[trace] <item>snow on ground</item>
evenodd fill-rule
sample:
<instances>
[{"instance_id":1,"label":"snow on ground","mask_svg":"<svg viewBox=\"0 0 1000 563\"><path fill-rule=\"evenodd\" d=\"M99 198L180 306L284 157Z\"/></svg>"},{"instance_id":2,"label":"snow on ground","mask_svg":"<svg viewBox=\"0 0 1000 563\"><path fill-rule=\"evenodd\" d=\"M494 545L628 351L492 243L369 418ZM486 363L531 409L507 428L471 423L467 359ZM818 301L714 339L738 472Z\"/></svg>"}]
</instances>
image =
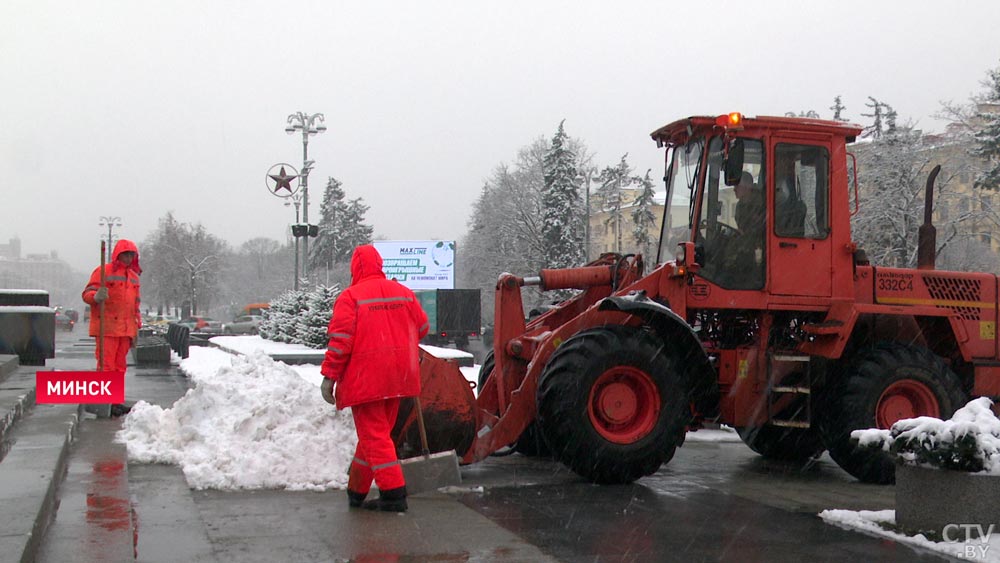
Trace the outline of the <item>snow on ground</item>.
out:
<instances>
[{"instance_id":1,"label":"snow on ground","mask_svg":"<svg viewBox=\"0 0 1000 563\"><path fill-rule=\"evenodd\" d=\"M310 350L303 346L266 341L256 336L215 337L211 341L239 353L235 354L214 347L190 347L190 357L180 361L180 369L191 378L194 387L167 410L140 400L125 419L118 439L126 444L130 461L179 464L191 488L237 489L282 488L293 490L320 490L346 487L346 474L357 441L349 409L341 412L323 401L317 389L322 380L318 365L289 365L271 359L268 354L298 353ZM733 430L725 427L688 433L687 440L718 442L740 440ZM458 357L466 352L426 346L427 351L439 357ZM480 366L459 368L467 380L477 382Z\"/></svg>"},{"instance_id":2,"label":"snow on ground","mask_svg":"<svg viewBox=\"0 0 1000 563\"><path fill-rule=\"evenodd\" d=\"M741 440L735 430L727 426L721 425L719 429L713 429L705 428L687 432L685 441L696 442L740 442Z\"/></svg>"},{"instance_id":3,"label":"snow on ground","mask_svg":"<svg viewBox=\"0 0 1000 563\"><path fill-rule=\"evenodd\" d=\"M181 368L196 384L168 410L140 400L125 419L118 439L126 444L130 460L151 463L168 463L180 465L191 488L237 489L282 488L293 490L320 490L346 487L346 472L357 443L350 410L340 411L324 402L315 384L290 367L259 352L246 356L236 356L210 348L191 347L190 357L182 362Z\"/></svg>"},{"instance_id":4,"label":"snow on ground","mask_svg":"<svg viewBox=\"0 0 1000 563\"><path fill-rule=\"evenodd\" d=\"M188 358L179 361L180 368L195 386L167 410L140 400L126 418L118 439L126 444L130 460L151 463L168 463L180 465L191 488L237 489L282 488L293 490L320 490L346 487L346 473L356 445L356 437L350 410L339 411L322 400L318 388L322 380L319 365L289 365L271 359L267 354L323 354L324 350L313 350L303 346L268 341L256 336L213 337L212 342L240 354L234 354L215 347L190 347ZM439 357L458 357L465 352L426 346L427 351ZM467 379L475 382L480 367L459 368Z\"/></svg>"},{"instance_id":5,"label":"snow on ground","mask_svg":"<svg viewBox=\"0 0 1000 563\"><path fill-rule=\"evenodd\" d=\"M974 538L965 542L965 530L957 529L948 531L951 539L961 540L950 542L944 541L938 542L929 540L922 534L910 536L883 528L880 524L895 525L895 510L871 511L825 510L818 515L827 523L881 537L889 538L897 542L915 546L961 559L980 562L1000 563L1000 533L995 533L988 539Z\"/></svg>"}]
</instances>

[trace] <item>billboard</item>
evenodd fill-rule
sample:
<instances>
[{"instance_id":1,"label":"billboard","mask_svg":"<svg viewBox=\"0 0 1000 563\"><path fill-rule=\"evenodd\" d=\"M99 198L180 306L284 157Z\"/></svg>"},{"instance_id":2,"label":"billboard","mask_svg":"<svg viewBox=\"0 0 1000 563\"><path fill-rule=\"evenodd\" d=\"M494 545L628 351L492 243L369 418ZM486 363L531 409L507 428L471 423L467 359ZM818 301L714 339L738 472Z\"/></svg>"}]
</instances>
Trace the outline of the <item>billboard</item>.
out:
<instances>
[{"instance_id":1,"label":"billboard","mask_svg":"<svg viewBox=\"0 0 1000 563\"><path fill-rule=\"evenodd\" d=\"M395 279L412 290L429 289L454 289L455 285L454 279L455 245L454 241L431 240L418 240L416 241L376 241L372 243L383 258L383 270L387 277Z\"/></svg>"}]
</instances>

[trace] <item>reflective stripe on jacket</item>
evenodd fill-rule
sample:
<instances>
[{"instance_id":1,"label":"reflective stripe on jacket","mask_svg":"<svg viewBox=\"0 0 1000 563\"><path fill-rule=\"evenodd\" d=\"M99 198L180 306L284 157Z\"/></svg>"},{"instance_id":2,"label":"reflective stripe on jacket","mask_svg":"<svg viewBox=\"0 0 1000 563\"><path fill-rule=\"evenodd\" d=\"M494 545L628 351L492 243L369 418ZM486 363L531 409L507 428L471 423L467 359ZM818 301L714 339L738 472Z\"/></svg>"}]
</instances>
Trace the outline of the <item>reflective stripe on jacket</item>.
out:
<instances>
[{"instance_id":1,"label":"reflective stripe on jacket","mask_svg":"<svg viewBox=\"0 0 1000 563\"><path fill-rule=\"evenodd\" d=\"M429 330L428 319L411 290L393 280L387 280L382 270L382 260L373 246L366 245L356 248L351 262L352 284L337 297L328 329L329 342L320 373L336 382L336 403L339 408L386 398L417 396L420 392L419 341Z\"/></svg>"}]
</instances>

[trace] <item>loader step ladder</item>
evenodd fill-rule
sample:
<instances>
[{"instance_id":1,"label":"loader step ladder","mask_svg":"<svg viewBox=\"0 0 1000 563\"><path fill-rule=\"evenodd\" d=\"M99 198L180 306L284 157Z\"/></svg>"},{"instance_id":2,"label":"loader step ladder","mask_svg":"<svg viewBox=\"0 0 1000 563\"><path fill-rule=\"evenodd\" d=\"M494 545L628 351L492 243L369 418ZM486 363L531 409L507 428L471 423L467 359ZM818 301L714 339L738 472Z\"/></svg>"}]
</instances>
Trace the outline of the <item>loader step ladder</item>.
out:
<instances>
[{"instance_id":1,"label":"loader step ladder","mask_svg":"<svg viewBox=\"0 0 1000 563\"><path fill-rule=\"evenodd\" d=\"M769 424L773 426L806 429L811 427L811 356L805 355L783 354L768 354L768 376L767 411ZM774 383L775 364L801 364L800 377L795 384L778 384ZM804 406L790 413L784 412L793 416L785 418L776 418L776 404L781 398L791 396L798 397L788 401L793 405L800 403Z\"/></svg>"}]
</instances>

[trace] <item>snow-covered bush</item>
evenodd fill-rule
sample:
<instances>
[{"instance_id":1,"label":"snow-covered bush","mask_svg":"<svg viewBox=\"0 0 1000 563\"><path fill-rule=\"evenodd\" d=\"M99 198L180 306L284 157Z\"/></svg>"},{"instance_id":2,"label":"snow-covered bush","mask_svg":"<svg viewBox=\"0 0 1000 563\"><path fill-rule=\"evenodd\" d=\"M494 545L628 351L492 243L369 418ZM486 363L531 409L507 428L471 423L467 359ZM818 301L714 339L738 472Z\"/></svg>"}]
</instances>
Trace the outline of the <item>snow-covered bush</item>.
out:
<instances>
[{"instance_id":1,"label":"snow-covered bush","mask_svg":"<svg viewBox=\"0 0 1000 563\"><path fill-rule=\"evenodd\" d=\"M853 431L851 435L858 443L859 447L880 448L892 454L899 460L907 464L970 472L981 472L1000 475L1000 421L991 409L992 401L988 398L982 397L973 400L960 409L948 421L930 417L920 417L897 421L889 430L871 429Z\"/></svg>"},{"instance_id":2,"label":"snow-covered bush","mask_svg":"<svg viewBox=\"0 0 1000 563\"><path fill-rule=\"evenodd\" d=\"M326 333L332 310L333 303L340 291L337 286L329 287L319 285L309 290L289 291L275 299L265 311L258 330L261 337L272 341L295 344L302 344L315 349L325 348L328 342Z\"/></svg>"}]
</instances>

